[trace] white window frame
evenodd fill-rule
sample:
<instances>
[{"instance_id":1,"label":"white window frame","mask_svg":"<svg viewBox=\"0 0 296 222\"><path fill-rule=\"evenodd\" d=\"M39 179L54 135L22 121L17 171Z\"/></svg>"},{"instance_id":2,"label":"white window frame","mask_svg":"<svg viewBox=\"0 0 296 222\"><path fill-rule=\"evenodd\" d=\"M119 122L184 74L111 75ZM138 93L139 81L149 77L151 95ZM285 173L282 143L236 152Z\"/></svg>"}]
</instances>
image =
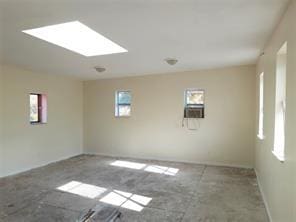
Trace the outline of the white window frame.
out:
<instances>
[{"instance_id":1,"label":"white window frame","mask_svg":"<svg viewBox=\"0 0 296 222\"><path fill-rule=\"evenodd\" d=\"M115 93L115 117L120 117L118 118L125 117L130 117L131 115L131 110L129 114L130 115L120 115L119 111L119 107L122 106L130 106L130 111L131 109L131 102L128 104L119 104L118 100L119 94L119 93L124 92L128 92L132 97L131 90L117 90Z\"/></svg>"},{"instance_id":2,"label":"white window frame","mask_svg":"<svg viewBox=\"0 0 296 222\"><path fill-rule=\"evenodd\" d=\"M274 138L274 145L272 153L283 163L285 159L285 134L286 100L286 86L287 64L287 43L286 41L277 53L276 68L275 101L275 115Z\"/></svg>"},{"instance_id":3,"label":"white window frame","mask_svg":"<svg viewBox=\"0 0 296 222\"><path fill-rule=\"evenodd\" d=\"M262 72L259 76L259 102L258 125L258 133L257 135L259 139L263 140L265 138L264 133L264 72Z\"/></svg>"}]
</instances>

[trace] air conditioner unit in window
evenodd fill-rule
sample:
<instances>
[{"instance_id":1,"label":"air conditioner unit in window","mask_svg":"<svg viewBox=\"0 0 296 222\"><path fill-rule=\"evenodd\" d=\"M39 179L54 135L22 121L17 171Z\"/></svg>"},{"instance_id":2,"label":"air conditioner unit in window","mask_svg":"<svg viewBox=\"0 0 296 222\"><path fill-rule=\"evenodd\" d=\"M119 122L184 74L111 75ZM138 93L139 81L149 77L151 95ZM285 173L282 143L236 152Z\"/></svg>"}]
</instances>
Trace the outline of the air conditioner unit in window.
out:
<instances>
[{"instance_id":1,"label":"air conditioner unit in window","mask_svg":"<svg viewBox=\"0 0 296 222\"><path fill-rule=\"evenodd\" d=\"M184 118L204 118L204 106L200 106L196 107L185 107L184 110Z\"/></svg>"}]
</instances>

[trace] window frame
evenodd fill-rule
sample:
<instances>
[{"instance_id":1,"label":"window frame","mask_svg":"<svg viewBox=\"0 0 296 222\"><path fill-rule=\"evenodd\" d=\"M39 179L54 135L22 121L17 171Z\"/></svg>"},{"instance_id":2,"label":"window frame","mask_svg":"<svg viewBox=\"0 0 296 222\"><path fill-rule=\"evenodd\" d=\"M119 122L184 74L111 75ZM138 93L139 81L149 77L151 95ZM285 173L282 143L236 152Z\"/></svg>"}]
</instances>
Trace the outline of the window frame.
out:
<instances>
[{"instance_id":1,"label":"window frame","mask_svg":"<svg viewBox=\"0 0 296 222\"><path fill-rule=\"evenodd\" d=\"M264 132L264 72L261 72L259 76L259 97L258 112L258 132L257 136L260 140L264 140L265 139Z\"/></svg>"},{"instance_id":2,"label":"window frame","mask_svg":"<svg viewBox=\"0 0 296 222\"><path fill-rule=\"evenodd\" d=\"M31 110L29 112L29 121L31 125L46 124L47 122L47 96L46 94L38 93L29 93L29 109L31 109L31 102L30 103L31 96L37 96L37 121L31 121Z\"/></svg>"},{"instance_id":3,"label":"window frame","mask_svg":"<svg viewBox=\"0 0 296 222\"><path fill-rule=\"evenodd\" d=\"M41 123L42 107L42 95L37 93L31 93L29 94L30 98L31 101L31 95L32 96L37 96L37 119L36 121L32 121L30 117L30 124L37 124ZM30 100L30 110L31 108L31 102Z\"/></svg>"},{"instance_id":4,"label":"window frame","mask_svg":"<svg viewBox=\"0 0 296 222\"><path fill-rule=\"evenodd\" d=\"M274 120L274 136L273 147L272 152L279 161L284 162L285 160L285 156L286 134L286 101L287 81L286 83L287 77L287 71L288 65L287 61L288 53L288 42L284 42L281 46L276 55L276 61L275 84L275 105L274 109L275 113ZM284 67L281 67L280 64L284 62ZM279 138L279 134L282 134L282 138ZM284 56L284 61L282 61L282 56ZM282 140L280 144L278 144L280 140ZM279 119L282 119L281 122L279 122ZM279 109L279 103L281 104Z\"/></svg>"},{"instance_id":5,"label":"window frame","mask_svg":"<svg viewBox=\"0 0 296 222\"><path fill-rule=\"evenodd\" d=\"M130 103L119 103L119 94L122 93L129 93L131 98L132 101L132 99L132 95L131 90L117 90L115 93L115 117L122 118L127 118L131 116L131 106L132 102L131 100ZM129 115L120 115L120 114L119 110L121 106L129 106L130 110L130 111Z\"/></svg>"}]
</instances>

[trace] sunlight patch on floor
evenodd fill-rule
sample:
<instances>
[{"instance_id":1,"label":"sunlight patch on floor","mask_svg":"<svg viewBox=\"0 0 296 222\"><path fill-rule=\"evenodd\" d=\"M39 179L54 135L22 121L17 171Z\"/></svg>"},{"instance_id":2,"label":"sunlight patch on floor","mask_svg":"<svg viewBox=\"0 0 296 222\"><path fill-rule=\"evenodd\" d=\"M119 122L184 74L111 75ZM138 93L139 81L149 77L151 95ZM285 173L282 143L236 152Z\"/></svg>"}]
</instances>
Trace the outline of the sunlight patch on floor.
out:
<instances>
[{"instance_id":1,"label":"sunlight patch on floor","mask_svg":"<svg viewBox=\"0 0 296 222\"><path fill-rule=\"evenodd\" d=\"M161 174L169 175L174 176L178 173L179 169L175 168L171 168L163 166L152 165L147 167L144 170L148 172L151 172Z\"/></svg>"},{"instance_id":2,"label":"sunlight patch on floor","mask_svg":"<svg viewBox=\"0 0 296 222\"><path fill-rule=\"evenodd\" d=\"M107 190L105 188L92 185L76 181L72 181L68 183L57 188L58 190L63 191L74 194L89 198L93 199L99 196Z\"/></svg>"},{"instance_id":3,"label":"sunlight patch on floor","mask_svg":"<svg viewBox=\"0 0 296 222\"><path fill-rule=\"evenodd\" d=\"M141 163L126 161L117 160L113 162L109 165L120 167L134 169L139 170L143 170L147 172L162 174L173 176L175 176L179 171L179 169L177 168L172 168L164 166L153 165L149 165Z\"/></svg>"},{"instance_id":4,"label":"sunlight patch on floor","mask_svg":"<svg viewBox=\"0 0 296 222\"><path fill-rule=\"evenodd\" d=\"M152 199L152 198L140 195L130 193L117 190L114 190L99 200L102 202L116 206L119 206L128 209L140 212L141 211L143 210L145 206L147 206Z\"/></svg>"},{"instance_id":5,"label":"sunlight patch on floor","mask_svg":"<svg viewBox=\"0 0 296 222\"><path fill-rule=\"evenodd\" d=\"M143 210L145 206L147 206L152 199L152 198L140 195L122 191L118 190L113 190L101 198L99 201L105 203L124 208L139 212ZM97 198L105 192L107 191L107 189L102 187L97 186L76 181L72 181L56 188L58 190L78 195L84 197L93 199Z\"/></svg>"},{"instance_id":6,"label":"sunlight patch on floor","mask_svg":"<svg viewBox=\"0 0 296 222\"><path fill-rule=\"evenodd\" d=\"M145 164L139 163L127 161L122 161L118 160L113 162L109 165L115 166L128 168L135 169L136 169L138 170L143 168L147 165Z\"/></svg>"}]
</instances>

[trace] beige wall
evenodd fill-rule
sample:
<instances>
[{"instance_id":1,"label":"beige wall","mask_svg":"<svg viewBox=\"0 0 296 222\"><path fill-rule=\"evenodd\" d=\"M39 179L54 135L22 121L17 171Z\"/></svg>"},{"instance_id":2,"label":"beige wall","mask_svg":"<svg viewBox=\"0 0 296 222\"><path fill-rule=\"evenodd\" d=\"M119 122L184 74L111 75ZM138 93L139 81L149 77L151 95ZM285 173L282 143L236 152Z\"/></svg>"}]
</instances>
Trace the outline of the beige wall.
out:
<instances>
[{"instance_id":1,"label":"beige wall","mask_svg":"<svg viewBox=\"0 0 296 222\"><path fill-rule=\"evenodd\" d=\"M255 66L243 66L232 68L206 71L169 74L92 81L84 82L84 148L86 153L93 153L144 158L162 159L204 163L252 167L254 159L255 109ZM198 131L190 131L181 127L184 99L184 92L185 88L196 88L205 89L206 111L206 118L200 121L200 127ZM132 116L128 118L114 118L114 106L115 90L132 90Z\"/></svg>"},{"instance_id":2,"label":"beige wall","mask_svg":"<svg viewBox=\"0 0 296 222\"><path fill-rule=\"evenodd\" d=\"M263 70L265 74L264 105L264 129L265 139L261 141L257 138L256 159L256 169L262 192L264 196L272 222L295 222L296 220L296 157L296 114L296 89L295 85L296 81L296 8L296 1L293 0L288 10L280 24L267 45L265 51L265 55L259 60L257 71L258 76ZM288 41L288 56L287 79L287 101L286 124L286 148L285 146L286 161L282 163L272 154L274 134L275 94L276 54L285 41Z\"/></svg>"},{"instance_id":3,"label":"beige wall","mask_svg":"<svg viewBox=\"0 0 296 222\"><path fill-rule=\"evenodd\" d=\"M4 163L3 158L3 78L2 69L0 65L0 178L1 176L3 171L2 171L4 166L3 163Z\"/></svg>"},{"instance_id":4,"label":"beige wall","mask_svg":"<svg viewBox=\"0 0 296 222\"><path fill-rule=\"evenodd\" d=\"M3 91L0 90L0 99L2 91L4 95L4 101L1 107L4 119L1 123L4 130L3 135L4 141L1 150L1 159L2 167L0 172L0 176L9 175L23 171L82 153L83 136L82 111L83 113L82 97L83 89L81 81L75 80L65 77L35 74L30 72L9 67L4 67L2 71L4 75L1 81L3 85ZM32 125L29 122L29 92L45 93L48 97L48 124Z\"/></svg>"}]
</instances>

